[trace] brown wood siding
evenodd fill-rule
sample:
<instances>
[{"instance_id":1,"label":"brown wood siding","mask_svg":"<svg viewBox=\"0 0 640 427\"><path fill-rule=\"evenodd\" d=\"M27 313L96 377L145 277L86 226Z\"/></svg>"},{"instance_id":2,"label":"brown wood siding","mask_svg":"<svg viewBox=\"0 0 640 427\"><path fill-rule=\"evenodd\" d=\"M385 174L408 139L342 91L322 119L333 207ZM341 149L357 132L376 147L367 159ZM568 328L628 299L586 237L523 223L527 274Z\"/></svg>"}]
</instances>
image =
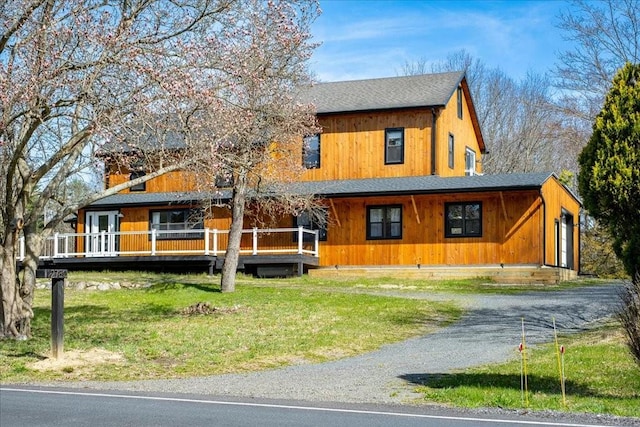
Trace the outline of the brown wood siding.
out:
<instances>
[{"instance_id":1,"label":"brown wood siding","mask_svg":"<svg viewBox=\"0 0 640 427\"><path fill-rule=\"evenodd\" d=\"M430 109L413 109L381 112L323 115L318 118L323 130L321 137L321 168L307 170L303 176L303 180L325 180L428 175L430 174L431 113ZM385 129L404 127L404 164L385 165Z\"/></svg>"},{"instance_id":2,"label":"brown wood siding","mask_svg":"<svg viewBox=\"0 0 640 427\"><path fill-rule=\"evenodd\" d=\"M573 240L572 244L573 250L573 269L579 271L579 224L580 204L566 188L560 184L556 177L552 177L544 183L541 190L545 201L545 208L546 212L545 229L546 244L545 253L545 264L553 266L557 266L557 237L555 225L556 221L561 221L563 210L573 217Z\"/></svg>"},{"instance_id":3,"label":"brown wood siding","mask_svg":"<svg viewBox=\"0 0 640 427\"><path fill-rule=\"evenodd\" d=\"M186 171L173 171L152 179L146 182L146 188L144 192L152 193L157 192L190 191L196 191L196 181L194 173ZM108 186L112 187L128 181L131 173L125 169L118 170L114 169L109 172ZM127 193L131 192L128 188L120 192ZM141 193L139 190L131 193Z\"/></svg>"},{"instance_id":4,"label":"brown wood siding","mask_svg":"<svg viewBox=\"0 0 640 427\"><path fill-rule=\"evenodd\" d=\"M481 161L481 154L476 134L470 117L469 106L467 102L466 97L462 96L463 106L463 112L462 119L458 118L457 111L457 91L455 91L447 104L446 108L440 110L436 124L437 137L436 148L438 154L436 157L436 168L438 176L464 176L465 172L465 149L468 147L476 152L476 161ZM454 135L454 168L450 169L448 161L448 144L449 134ZM481 163L476 163L476 172L482 172Z\"/></svg>"},{"instance_id":5,"label":"brown wood siding","mask_svg":"<svg viewBox=\"0 0 640 427\"><path fill-rule=\"evenodd\" d=\"M321 266L346 265L430 265L513 264L542 264L542 204L537 191L523 192L514 192L502 195L503 203L499 193L490 193L414 196L416 210L410 197L382 197L365 199L333 199L336 214L330 209L332 219L328 232L328 241L320 243L320 262ZM445 202L469 202L482 201L482 218L483 236L475 238L445 238ZM403 208L403 231L401 240L366 240L366 219L367 205L401 204Z\"/></svg>"}]
</instances>

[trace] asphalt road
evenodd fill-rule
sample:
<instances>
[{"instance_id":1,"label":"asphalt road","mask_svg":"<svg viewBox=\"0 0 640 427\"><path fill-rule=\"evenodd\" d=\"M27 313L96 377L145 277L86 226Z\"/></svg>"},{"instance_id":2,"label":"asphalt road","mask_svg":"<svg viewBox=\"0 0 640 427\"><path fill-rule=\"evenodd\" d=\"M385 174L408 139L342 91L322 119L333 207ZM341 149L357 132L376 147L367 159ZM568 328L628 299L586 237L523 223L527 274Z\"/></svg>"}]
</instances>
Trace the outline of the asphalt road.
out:
<instances>
[{"instance_id":1,"label":"asphalt road","mask_svg":"<svg viewBox=\"0 0 640 427\"><path fill-rule=\"evenodd\" d=\"M50 390L39 388L6 388L0 388L0 426L5 427L59 427L90 426L94 427L115 426L159 427L166 426L249 426L279 427L284 426L380 427L399 426L443 427L498 426L540 426L577 427L614 426L610 424L581 423L554 418L545 420L539 417L503 414L499 416L460 413L452 410L410 407L372 406L318 406L250 400L211 399L200 396L139 393L133 394L84 392L60 389Z\"/></svg>"}]
</instances>

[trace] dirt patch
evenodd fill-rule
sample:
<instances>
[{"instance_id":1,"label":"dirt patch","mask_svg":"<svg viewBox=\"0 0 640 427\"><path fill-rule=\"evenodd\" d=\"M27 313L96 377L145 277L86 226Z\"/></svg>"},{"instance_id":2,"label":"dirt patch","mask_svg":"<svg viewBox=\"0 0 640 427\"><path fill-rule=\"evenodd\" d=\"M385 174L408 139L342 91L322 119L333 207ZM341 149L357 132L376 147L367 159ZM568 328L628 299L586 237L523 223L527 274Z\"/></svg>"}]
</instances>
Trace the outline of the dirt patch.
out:
<instances>
[{"instance_id":1,"label":"dirt patch","mask_svg":"<svg viewBox=\"0 0 640 427\"><path fill-rule=\"evenodd\" d=\"M56 371L69 372L80 369L102 364L116 364L124 362L124 356L118 353L111 352L103 349L96 348L88 350L75 350L65 351L61 358L57 359L50 357L35 362L27 366L28 368L39 371Z\"/></svg>"},{"instance_id":2,"label":"dirt patch","mask_svg":"<svg viewBox=\"0 0 640 427\"><path fill-rule=\"evenodd\" d=\"M188 307L182 310L180 313L186 316L199 315L224 314L230 314L238 312L242 309L240 306L226 307L215 307L206 302L199 302Z\"/></svg>"}]
</instances>

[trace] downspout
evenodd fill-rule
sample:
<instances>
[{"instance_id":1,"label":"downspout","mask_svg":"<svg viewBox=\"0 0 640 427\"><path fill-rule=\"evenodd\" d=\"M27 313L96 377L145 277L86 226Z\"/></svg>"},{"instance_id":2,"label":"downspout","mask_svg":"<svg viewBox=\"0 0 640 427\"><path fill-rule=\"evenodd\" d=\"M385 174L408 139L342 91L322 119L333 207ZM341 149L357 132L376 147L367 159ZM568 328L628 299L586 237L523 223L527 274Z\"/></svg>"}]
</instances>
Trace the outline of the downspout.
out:
<instances>
[{"instance_id":1,"label":"downspout","mask_svg":"<svg viewBox=\"0 0 640 427\"><path fill-rule=\"evenodd\" d=\"M432 128L431 143L431 175L437 175L436 168L436 137L437 133L436 131L437 111L436 107L431 109L432 115L432 123L431 130Z\"/></svg>"}]
</instances>

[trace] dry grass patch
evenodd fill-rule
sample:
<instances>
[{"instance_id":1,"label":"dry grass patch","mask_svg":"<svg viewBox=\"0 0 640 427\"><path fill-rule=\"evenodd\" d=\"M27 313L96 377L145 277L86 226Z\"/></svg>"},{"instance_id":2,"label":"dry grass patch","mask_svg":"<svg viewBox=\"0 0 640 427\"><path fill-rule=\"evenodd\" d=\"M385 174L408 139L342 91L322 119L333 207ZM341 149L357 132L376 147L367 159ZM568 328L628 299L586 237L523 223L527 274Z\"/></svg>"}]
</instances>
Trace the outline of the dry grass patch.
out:
<instances>
[{"instance_id":1,"label":"dry grass patch","mask_svg":"<svg viewBox=\"0 0 640 427\"><path fill-rule=\"evenodd\" d=\"M40 360L26 364L26 367L35 371L43 372L47 371L62 372L68 374L74 372L78 374L85 374L92 370L96 365L115 364L123 364L125 360L124 356L118 353L99 348L95 348L87 350L74 350L63 352L62 357L58 358L54 358L50 355Z\"/></svg>"}]
</instances>

